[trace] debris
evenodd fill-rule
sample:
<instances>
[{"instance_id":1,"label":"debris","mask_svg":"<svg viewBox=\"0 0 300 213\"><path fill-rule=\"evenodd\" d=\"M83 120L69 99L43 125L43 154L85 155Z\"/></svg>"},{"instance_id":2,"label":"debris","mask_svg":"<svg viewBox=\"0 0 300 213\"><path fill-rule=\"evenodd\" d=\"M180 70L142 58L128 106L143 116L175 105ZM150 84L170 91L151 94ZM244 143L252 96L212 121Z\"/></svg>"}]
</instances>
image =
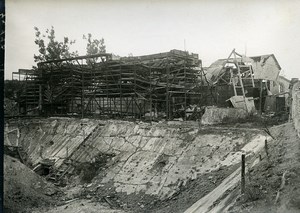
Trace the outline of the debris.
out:
<instances>
[{"instance_id":1,"label":"debris","mask_svg":"<svg viewBox=\"0 0 300 213\"><path fill-rule=\"evenodd\" d=\"M206 108L201 120L201 124L206 125L220 124L221 123L231 122L233 123L246 118L248 115L246 111L242 109L228 108L227 108L207 107Z\"/></svg>"},{"instance_id":2,"label":"debris","mask_svg":"<svg viewBox=\"0 0 300 213\"><path fill-rule=\"evenodd\" d=\"M29 168L18 160L15 159L7 155L4 155L4 207L13 212L21 212L25 210L38 205L42 205L46 207L51 204L56 203L56 199L52 197L45 195L48 191L50 195L57 191L55 186L52 184L47 182L45 179L34 172Z\"/></svg>"},{"instance_id":3,"label":"debris","mask_svg":"<svg viewBox=\"0 0 300 213\"><path fill-rule=\"evenodd\" d=\"M46 188L46 189L44 193L49 196L51 196L55 194L56 192L57 194L57 190L55 188L50 187Z\"/></svg>"},{"instance_id":4,"label":"debris","mask_svg":"<svg viewBox=\"0 0 300 213\"><path fill-rule=\"evenodd\" d=\"M261 129L253 128L238 128L234 126L199 127L197 122L163 122L153 123L118 121L104 121L93 119L85 119L86 124L81 127L79 119L71 119L55 118L55 125L52 118L48 119L30 120L30 124L23 127L18 123L19 133L22 137L22 146L31 151L29 147L39 150L39 141L43 140L43 144L48 144L52 140L56 146L49 146L41 156L38 151L31 153L30 160L35 160L35 164L52 165L54 162L48 163L49 159L55 159L54 167L59 171L68 171L65 176L72 184L67 186L80 188L80 192L68 197L72 198L78 196L80 206L82 199L89 199L89 202L99 201L99 197L112 208L124 206L129 209L147 209L154 199L160 200L155 204L164 206L174 213L171 203L177 201L186 209L189 204L183 205L183 194L193 202L209 193L229 175L227 171L235 167L239 161L241 152L256 155L260 147L263 148L263 141L268 137L268 147L271 161L264 168L263 178L268 180L275 179L272 172L277 168L271 163L280 161L274 159L272 141ZM54 198L58 196L53 190L48 192L37 181L33 187L44 189L42 193L47 193ZM84 174L91 174L88 181L81 187L80 178ZM261 194L273 192L263 184L259 184ZM64 145L72 142L68 150L70 159L64 159L65 153ZM282 141L287 142L296 137L288 137L281 132ZM268 131L277 138L277 132L272 127ZM251 180L256 181L255 169L251 174ZM80 174L76 174L78 165L80 168ZM45 161L40 161L40 156L45 157ZM80 128L79 135L73 134ZM229 108L235 112L239 109ZM98 123L106 123L99 127ZM265 163L264 159L259 163ZM283 157L281 153L277 156ZM12 133L17 134L18 130Z\"/></svg>"},{"instance_id":5,"label":"debris","mask_svg":"<svg viewBox=\"0 0 300 213\"><path fill-rule=\"evenodd\" d=\"M111 206L109 207L114 207L114 205L110 200L108 197L103 197L103 198L105 201L106 202Z\"/></svg>"},{"instance_id":6,"label":"debris","mask_svg":"<svg viewBox=\"0 0 300 213\"><path fill-rule=\"evenodd\" d=\"M245 98L242 96L234 96L230 98L230 100L232 104L234 107L235 108L242 109L249 113L250 114L256 113L255 112L256 110L254 104L254 99L252 98Z\"/></svg>"},{"instance_id":7,"label":"debris","mask_svg":"<svg viewBox=\"0 0 300 213\"><path fill-rule=\"evenodd\" d=\"M77 200L79 200L79 198L75 198L73 199L65 201L63 204L60 205L63 205L71 203Z\"/></svg>"},{"instance_id":8,"label":"debris","mask_svg":"<svg viewBox=\"0 0 300 213\"><path fill-rule=\"evenodd\" d=\"M282 191L285 185L286 179L285 177L287 172L286 170L282 175L280 188L279 189L276 196L275 201L274 205L275 204L278 202L280 194L280 191Z\"/></svg>"}]
</instances>

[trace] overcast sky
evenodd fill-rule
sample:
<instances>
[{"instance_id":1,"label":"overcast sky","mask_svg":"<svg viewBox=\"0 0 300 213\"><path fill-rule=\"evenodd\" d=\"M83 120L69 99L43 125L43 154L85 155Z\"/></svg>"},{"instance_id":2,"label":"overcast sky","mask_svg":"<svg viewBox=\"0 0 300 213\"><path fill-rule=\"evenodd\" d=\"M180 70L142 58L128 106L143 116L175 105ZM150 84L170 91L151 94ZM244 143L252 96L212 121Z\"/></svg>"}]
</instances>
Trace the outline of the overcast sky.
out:
<instances>
[{"instance_id":1,"label":"overcast sky","mask_svg":"<svg viewBox=\"0 0 300 213\"><path fill-rule=\"evenodd\" d=\"M16 71L20 68L30 68L34 65L33 56L38 50L34 42L35 36L34 25L43 30L54 26L58 40L62 40L65 35L72 39L76 39L76 43L71 50L78 50L80 55L84 55L86 42L82 38L83 34L91 33L94 38L104 38L107 48L107 52L122 56L150 54L167 51L174 49L188 50L189 52L198 53L203 62L203 66L208 66L214 61L220 58L226 58L234 47L238 52L250 56L269 54L274 53L283 70L283 74L288 78L296 77L300 78L300 1L296 0L281 1L277 0L266 0L262 1L250 0L212 0L208 1L204 0L191 1L185 0L156 1L144 0L133 1L129 0L111 1L81 0L6 0L6 48L5 79L11 79L11 73Z\"/></svg>"}]
</instances>

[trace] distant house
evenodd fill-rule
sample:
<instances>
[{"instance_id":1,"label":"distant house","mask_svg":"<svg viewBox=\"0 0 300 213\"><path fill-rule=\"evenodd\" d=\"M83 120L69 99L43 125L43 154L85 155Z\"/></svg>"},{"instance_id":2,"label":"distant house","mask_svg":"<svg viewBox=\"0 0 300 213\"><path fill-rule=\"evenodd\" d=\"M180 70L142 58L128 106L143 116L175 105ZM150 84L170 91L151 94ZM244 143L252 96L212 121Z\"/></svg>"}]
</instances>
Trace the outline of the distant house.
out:
<instances>
[{"instance_id":1,"label":"distant house","mask_svg":"<svg viewBox=\"0 0 300 213\"><path fill-rule=\"evenodd\" d=\"M281 68L277 60L274 55L275 54L268 54L270 55L265 55L249 57L253 70L254 74L254 79L261 79L266 80L277 81Z\"/></svg>"},{"instance_id":2,"label":"distant house","mask_svg":"<svg viewBox=\"0 0 300 213\"><path fill-rule=\"evenodd\" d=\"M272 82L272 84L270 86L270 90L272 94L279 94L287 92L289 92L289 86L291 81L283 76L279 75L277 81Z\"/></svg>"},{"instance_id":3,"label":"distant house","mask_svg":"<svg viewBox=\"0 0 300 213\"><path fill-rule=\"evenodd\" d=\"M268 90L268 96L265 103L264 109L271 112L278 111L286 111L289 107L289 100L288 102L290 80L284 77L279 75L281 70L281 67L273 53L269 55L264 55L260 56L250 57L255 79L262 79L265 83Z\"/></svg>"},{"instance_id":4,"label":"distant house","mask_svg":"<svg viewBox=\"0 0 300 213\"><path fill-rule=\"evenodd\" d=\"M244 56L240 58L236 59L239 64L251 65L252 66L253 74L253 78L256 79L266 80L273 81L277 81L281 68L277 60L274 55L275 54L268 54L270 55L265 55L249 57ZM223 74L227 71L228 73L228 69L225 68L228 67L227 59L219 59L210 65L206 70L206 74L208 81L212 83L212 84L217 83L217 82L220 78L219 77L225 75Z\"/></svg>"},{"instance_id":5,"label":"distant house","mask_svg":"<svg viewBox=\"0 0 300 213\"><path fill-rule=\"evenodd\" d=\"M288 94L281 94L287 92L288 92L290 81L282 76L280 76L281 67L273 53L265 55L248 57L238 54L239 57L232 57L228 59L220 59L211 64L205 71L208 84L218 87L218 99L223 101L233 96L233 82L235 82L236 88L238 80L232 79L232 73L237 72L239 66L241 73L244 90L246 91L246 97L254 97L258 98L260 89L264 91L263 93L266 100L263 104L263 110L272 112L277 111L282 111L287 109L286 105ZM252 76L249 73L249 65L253 72ZM243 69L246 69L247 74L243 74ZM258 101L256 101L256 107L258 110ZM253 82L249 81L253 77Z\"/></svg>"},{"instance_id":6,"label":"distant house","mask_svg":"<svg viewBox=\"0 0 300 213\"><path fill-rule=\"evenodd\" d=\"M267 103L265 107L267 111L283 111L288 110L289 106L289 102L288 100L290 93L289 95L289 90L290 80L284 77L279 75L276 81L270 81L269 88L269 95L267 98Z\"/></svg>"}]
</instances>

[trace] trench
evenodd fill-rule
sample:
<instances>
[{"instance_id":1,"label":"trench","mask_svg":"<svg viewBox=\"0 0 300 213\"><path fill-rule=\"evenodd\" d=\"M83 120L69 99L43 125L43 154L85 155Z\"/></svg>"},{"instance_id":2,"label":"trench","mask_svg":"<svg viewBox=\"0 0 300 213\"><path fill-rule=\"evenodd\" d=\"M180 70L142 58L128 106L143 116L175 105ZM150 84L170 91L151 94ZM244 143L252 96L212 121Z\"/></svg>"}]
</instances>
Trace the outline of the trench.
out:
<instances>
[{"instance_id":1,"label":"trench","mask_svg":"<svg viewBox=\"0 0 300 213\"><path fill-rule=\"evenodd\" d=\"M239 164L242 153L249 157L254 155L263 147L265 139L269 137L264 131L254 128L213 127L201 126L196 122L168 122L150 123L109 120L105 121L90 119L56 118L48 118L46 119L30 119L21 121L11 120L6 123L5 134L5 145L22 147L24 159L24 164L34 171L39 167L43 170L39 174L48 180L55 183L64 190L80 186L81 190L76 195L78 199L88 197L92 199L97 197L99 201L106 203L111 207L127 211L140 212L146 211L159 212L154 206L160 203L167 203L174 199L180 199L180 193L186 191L196 193L190 202L178 208L179 213L185 211L195 201L206 195L231 174L232 168ZM206 192L194 192L190 184L199 181L207 183ZM53 162L49 167L45 167L45 161ZM161 206L168 213L167 207Z\"/></svg>"}]
</instances>

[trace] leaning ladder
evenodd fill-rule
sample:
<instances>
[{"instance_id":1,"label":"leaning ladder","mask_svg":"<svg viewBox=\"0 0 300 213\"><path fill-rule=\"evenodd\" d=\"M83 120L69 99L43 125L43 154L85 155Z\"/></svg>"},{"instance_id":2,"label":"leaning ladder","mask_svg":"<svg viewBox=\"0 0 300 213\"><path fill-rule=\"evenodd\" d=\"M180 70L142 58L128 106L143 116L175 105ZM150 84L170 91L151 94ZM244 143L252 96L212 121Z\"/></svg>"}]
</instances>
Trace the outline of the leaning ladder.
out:
<instances>
[{"instance_id":1,"label":"leaning ladder","mask_svg":"<svg viewBox=\"0 0 300 213\"><path fill-rule=\"evenodd\" d=\"M231 83L232 83L234 91L234 95L237 96L238 94L237 89L241 89L244 103L245 103L246 110L248 111L247 98L246 99L245 89L243 81L243 79L251 79L252 87L255 87L253 75L253 71L251 66L244 65L240 65L238 61L237 60L237 55L241 57L242 57L241 55L235 52L235 49L233 49L233 50L227 59L227 63L228 63L230 58L231 58L232 54L234 55L234 59L233 63L236 65L237 69L237 74L234 74L232 68L230 68ZM244 75L248 74L251 77L249 78L243 78L241 71L241 66L246 67L249 69L243 72ZM236 82L236 77L238 78L238 82Z\"/></svg>"}]
</instances>

